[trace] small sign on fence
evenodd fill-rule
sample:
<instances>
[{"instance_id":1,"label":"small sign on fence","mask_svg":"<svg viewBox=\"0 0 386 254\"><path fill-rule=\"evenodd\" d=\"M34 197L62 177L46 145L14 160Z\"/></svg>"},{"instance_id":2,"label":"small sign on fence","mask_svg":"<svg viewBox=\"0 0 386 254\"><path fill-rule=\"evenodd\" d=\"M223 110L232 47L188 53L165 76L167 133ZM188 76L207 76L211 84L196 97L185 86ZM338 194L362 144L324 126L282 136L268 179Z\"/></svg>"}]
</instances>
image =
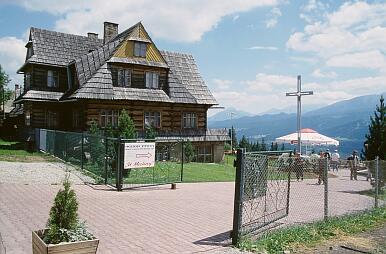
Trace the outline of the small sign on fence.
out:
<instances>
[{"instance_id":1,"label":"small sign on fence","mask_svg":"<svg viewBox=\"0 0 386 254\"><path fill-rule=\"evenodd\" d=\"M125 169L134 168L139 168L154 167L155 161L155 143L153 142L145 142L143 143L125 143L124 150L124 167Z\"/></svg>"}]
</instances>

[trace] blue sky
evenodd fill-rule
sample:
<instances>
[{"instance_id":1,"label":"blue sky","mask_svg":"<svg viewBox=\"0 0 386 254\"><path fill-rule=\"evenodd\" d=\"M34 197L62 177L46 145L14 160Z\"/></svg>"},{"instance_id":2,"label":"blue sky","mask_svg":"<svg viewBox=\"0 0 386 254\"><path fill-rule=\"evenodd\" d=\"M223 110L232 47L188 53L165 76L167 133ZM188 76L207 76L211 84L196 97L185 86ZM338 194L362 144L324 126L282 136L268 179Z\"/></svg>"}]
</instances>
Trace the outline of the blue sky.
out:
<instances>
[{"instance_id":1,"label":"blue sky","mask_svg":"<svg viewBox=\"0 0 386 254\"><path fill-rule=\"evenodd\" d=\"M278 109L292 107L295 103L294 98L285 98L284 93L296 89L296 75L302 75L304 90L314 90L315 95L304 99L305 106L323 105L361 95L386 92L386 1L325 1L309 0L299 1L277 0L210 0L180 1L176 0L154 1L147 0L141 1L117 0L113 1L97 0L71 0L63 1L41 0L0 0L0 26L0 63L13 79L11 85L22 80L15 73L24 61L28 31L31 26L58 31L85 35L88 32L96 32L102 35L103 21L118 22L120 31L141 20L152 37L159 49L193 53L204 79L222 107L233 107L253 113L260 113L274 108Z\"/></svg>"}]
</instances>

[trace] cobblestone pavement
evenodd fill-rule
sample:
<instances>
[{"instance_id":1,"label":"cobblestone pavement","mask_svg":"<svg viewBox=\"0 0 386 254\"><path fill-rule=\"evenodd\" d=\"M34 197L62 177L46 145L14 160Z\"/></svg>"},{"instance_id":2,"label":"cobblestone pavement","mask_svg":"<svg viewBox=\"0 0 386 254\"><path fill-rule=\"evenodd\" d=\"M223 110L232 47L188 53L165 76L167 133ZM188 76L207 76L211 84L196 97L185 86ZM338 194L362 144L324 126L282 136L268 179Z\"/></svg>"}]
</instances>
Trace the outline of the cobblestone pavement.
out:
<instances>
[{"instance_id":1,"label":"cobblestone pavement","mask_svg":"<svg viewBox=\"0 0 386 254\"><path fill-rule=\"evenodd\" d=\"M79 208L80 218L86 221L90 229L100 240L99 253L199 253L203 252L218 253L241 253L236 250L222 247L229 244L229 232L232 226L234 183L194 183L192 184L177 184L177 190L170 190L170 185L119 192L99 189L84 185L73 185L79 200ZM40 184L6 183L2 182L0 186L0 232L8 254L17 253L31 253L31 231L43 228L47 220L50 207L53 199L60 186L47 184ZM305 222L323 218L323 186L315 184L316 180L311 179L303 182L291 182L291 201L290 216L281 222L285 223L291 223ZM330 178L330 197L334 199L331 203L332 214L369 208L372 204L372 199L356 194L353 190L369 189L369 183L362 179L351 181L345 177L346 173L342 172L341 178Z\"/></svg>"},{"instance_id":2,"label":"cobblestone pavement","mask_svg":"<svg viewBox=\"0 0 386 254\"><path fill-rule=\"evenodd\" d=\"M34 184L60 184L63 180L66 174L66 172L70 172L70 181L75 184L83 184L84 181L89 182L95 181L91 178L83 175L72 167L66 164L58 162L12 162L0 161L0 183Z\"/></svg>"}]
</instances>

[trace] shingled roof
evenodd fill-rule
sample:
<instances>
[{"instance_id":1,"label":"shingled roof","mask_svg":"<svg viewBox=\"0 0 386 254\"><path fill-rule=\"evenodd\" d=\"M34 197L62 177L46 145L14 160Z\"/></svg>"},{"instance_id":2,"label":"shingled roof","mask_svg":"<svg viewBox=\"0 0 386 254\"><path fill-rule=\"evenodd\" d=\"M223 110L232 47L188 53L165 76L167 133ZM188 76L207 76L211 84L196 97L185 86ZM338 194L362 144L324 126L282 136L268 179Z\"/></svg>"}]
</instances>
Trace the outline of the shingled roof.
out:
<instances>
[{"instance_id":1,"label":"shingled roof","mask_svg":"<svg viewBox=\"0 0 386 254\"><path fill-rule=\"evenodd\" d=\"M95 39L83 36L60 33L36 28L31 28L31 34L30 38L32 42L34 54L25 63L37 63L63 66L67 66L71 64L75 65L76 73L79 84L79 88L71 94L61 95L52 93L40 92L42 94L34 94L39 99L55 100L74 99L124 100L135 100L177 103L216 105L217 102L205 84L199 72L192 55L163 51L160 52L166 63L153 62L145 60L129 59L113 57L114 53L125 40L138 39L141 23L140 22L119 34L104 45L102 39ZM169 68L168 85L167 93L163 90L113 87L111 71L108 64L112 62L120 62L165 68ZM25 99L29 98L28 92L18 99ZM152 42L151 39L147 41Z\"/></svg>"},{"instance_id":2,"label":"shingled roof","mask_svg":"<svg viewBox=\"0 0 386 254\"><path fill-rule=\"evenodd\" d=\"M36 28L32 27L30 31L30 42L32 42L32 48L34 53L25 63L35 63L52 65L65 66L75 59L91 51L103 46L103 40L84 36L63 33Z\"/></svg>"}]
</instances>

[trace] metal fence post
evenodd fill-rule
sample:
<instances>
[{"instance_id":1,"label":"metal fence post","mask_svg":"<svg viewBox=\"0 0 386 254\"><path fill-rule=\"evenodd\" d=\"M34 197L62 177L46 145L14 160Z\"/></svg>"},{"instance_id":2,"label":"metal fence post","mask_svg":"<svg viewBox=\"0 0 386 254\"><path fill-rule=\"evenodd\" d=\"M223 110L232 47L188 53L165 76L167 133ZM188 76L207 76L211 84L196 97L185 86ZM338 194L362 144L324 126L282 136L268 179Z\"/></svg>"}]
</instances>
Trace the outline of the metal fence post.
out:
<instances>
[{"instance_id":1,"label":"metal fence post","mask_svg":"<svg viewBox=\"0 0 386 254\"><path fill-rule=\"evenodd\" d=\"M104 164L105 168L105 176L104 183L107 184L108 173L107 170L108 164L107 166L108 160L108 140L106 134L105 135L104 139L105 141L105 166Z\"/></svg>"},{"instance_id":2,"label":"metal fence post","mask_svg":"<svg viewBox=\"0 0 386 254\"><path fill-rule=\"evenodd\" d=\"M182 140L181 145L181 179L180 179L182 183L183 181L184 165L184 140Z\"/></svg>"},{"instance_id":3,"label":"metal fence post","mask_svg":"<svg viewBox=\"0 0 386 254\"><path fill-rule=\"evenodd\" d=\"M378 204L379 190L379 158L377 155L376 160L375 177L375 208L378 208Z\"/></svg>"},{"instance_id":4,"label":"metal fence post","mask_svg":"<svg viewBox=\"0 0 386 254\"><path fill-rule=\"evenodd\" d=\"M81 168L83 171L84 167L84 156L85 158L84 153L84 134L82 131L81 138Z\"/></svg>"},{"instance_id":5,"label":"metal fence post","mask_svg":"<svg viewBox=\"0 0 386 254\"><path fill-rule=\"evenodd\" d=\"M243 149L238 149L237 152L237 157L235 161L234 160L234 165L236 168L235 186L234 203L233 228L231 238L232 236L232 244L235 245L239 242L240 232L242 220L242 210L243 182L244 160L244 153Z\"/></svg>"},{"instance_id":6,"label":"metal fence post","mask_svg":"<svg viewBox=\"0 0 386 254\"><path fill-rule=\"evenodd\" d=\"M327 219L328 217L328 165L329 161L328 158L329 157L325 158L325 168L323 173L324 187L324 219Z\"/></svg>"},{"instance_id":7,"label":"metal fence post","mask_svg":"<svg viewBox=\"0 0 386 254\"><path fill-rule=\"evenodd\" d=\"M122 155L121 138L119 137L117 141L118 143L117 163L116 178L116 185L117 191L121 191L122 188L121 183L122 165L123 164L122 162L123 160Z\"/></svg>"},{"instance_id":8,"label":"metal fence post","mask_svg":"<svg viewBox=\"0 0 386 254\"><path fill-rule=\"evenodd\" d=\"M289 214L290 198L290 194L291 180L292 166L294 162L295 161L291 159L292 157L292 151L289 156L291 164L290 165L288 168L288 177L287 182L288 184L287 195L286 212L287 216Z\"/></svg>"}]
</instances>

